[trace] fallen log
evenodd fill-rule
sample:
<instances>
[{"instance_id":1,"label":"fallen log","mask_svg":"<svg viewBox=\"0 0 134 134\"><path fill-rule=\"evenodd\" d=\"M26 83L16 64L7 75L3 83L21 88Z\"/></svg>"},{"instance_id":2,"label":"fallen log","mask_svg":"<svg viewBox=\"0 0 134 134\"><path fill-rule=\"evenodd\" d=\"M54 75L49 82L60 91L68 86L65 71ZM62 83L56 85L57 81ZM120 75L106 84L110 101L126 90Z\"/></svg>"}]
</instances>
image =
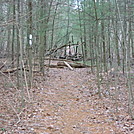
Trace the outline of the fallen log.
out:
<instances>
[{"instance_id":1,"label":"fallen log","mask_svg":"<svg viewBox=\"0 0 134 134\"><path fill-rule=\"evenodd\" d=\"M83 68L92 67L90 66L79 63L76 63L71 61L65 62L67 61L60 61L58 62L56 63L58 64L49 64L51 65L46 64L45 67L56 68L60 68L69 67L70 70L73 70L73 68ZM13 73L17 71L17 68L12 68L2 71L2 73ZM18 68L18 70L22 70L21 69L24 71L24 70L28 72L30 70L28 68L24 67L23 68ZM33 74L34 73L39 71L33 70ZM96 67L95 65L94 67Z\"/></svg>"},{"instance_id":2,"label":"fallen log","mask_svg":"<svg viewBox=\"0 0 134 134\"><path fill-rule=\"evenodd\" d=\"M5 73L12 73L18 70L16 69L18 68L10 68L12 69L8 69L4 71L1 72Z\"/></svg>"},{"instance_id":3,"label":"fallen log","mask_svg":"<svg viewBox=\"0 0 134 134\"><path fill-rule=\"evenodd\" d=\"M51 64L52 65L45 65L45 67L56 68L64 68L64 66L59 66Z\"/></svg>"},{"instance_id":4,"label":"fallen log","mask_svg":"<svg viewBox=\"0 0 134 134\"><path fill-rule=\"evenodd\" d=\"M85 64L75 63L69 63L70 66L74 68L84 68L89 67L91 66L83 65ZM66 62L59 62L58 61L57 66L68 66L64 63Z\"/></svg>"},{"instance_id":5,"label":"fallen log","mask_svg":"<svg viewBox=\"0 0 134 134\"><path fill-rule=\"evenodd\" d=\"M2 71L2 73L13 73L17 71L17 70L21 70L22 69L24 72L24 70L28 72L29 72L29 69L22 67L24 68L9 68L9 69Z\"/></svg>"},{"instance_id":6,"label":"fallen log","mask_svg":"<svg viewBox=\"0 0 134 134\"><path fill-rule=\"evenodd\" d=\"M57 61L62 61L73 62L72 60L63 59L51 58L47 58L43 59L46 60Z\"/></svg>"}]
</instances>

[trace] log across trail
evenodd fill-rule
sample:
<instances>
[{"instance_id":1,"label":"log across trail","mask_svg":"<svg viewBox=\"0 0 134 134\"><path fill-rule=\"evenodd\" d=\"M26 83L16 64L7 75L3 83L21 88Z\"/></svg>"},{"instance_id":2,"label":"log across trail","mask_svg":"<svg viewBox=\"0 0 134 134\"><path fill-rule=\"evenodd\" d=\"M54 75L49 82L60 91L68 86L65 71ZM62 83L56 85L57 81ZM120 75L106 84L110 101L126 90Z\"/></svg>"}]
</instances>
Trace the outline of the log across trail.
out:
<instances>
[{"instance_id":1,"label":"log across trail","mask_svg":"<svg viewBox=\"0 0 134 134\"><path fill-rule=\"evenodd\" d=\"M47 62L44 66L44 67L55 68L62 68L67 67L71 70L73 70L73 68L90 68L91 66L76 62L75 62L71 60L67 60L63 59L65 60L58 59L45 59L45 62ZM25 66L21 68L19 67L20 68L15 67L17 68L11 68L5 69L0 72L4 73L13 73L17 71L17 69L19 70L23 69L21 70L29 71L29 68L26 66ZM39 68L38 70L34 70L33 68L33 74L35 72L39 72ZM47 63L50 61L49 60L52 60L52 64L51 64ZM39 66L39 64L33 64L33 66ZM0 71L3 67L4 68L4 66L3 64L0 68ZM94 65L93 67L95 67Z\"/></svg>"}]
</instances>

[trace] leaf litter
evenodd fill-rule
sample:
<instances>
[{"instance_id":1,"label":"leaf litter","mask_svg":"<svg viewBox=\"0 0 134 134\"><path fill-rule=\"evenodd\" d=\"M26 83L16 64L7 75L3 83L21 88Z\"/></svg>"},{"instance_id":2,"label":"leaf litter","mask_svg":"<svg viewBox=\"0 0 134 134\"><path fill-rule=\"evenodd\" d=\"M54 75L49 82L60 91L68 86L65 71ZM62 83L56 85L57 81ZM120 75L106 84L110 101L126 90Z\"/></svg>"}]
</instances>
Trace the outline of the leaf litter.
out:
<instances>
[{"instance_id":1,"label":"leaf litter","mask_svg":"<svg viewBox=\"0 0 134 134\"><path fill-rule=\"evenodd\" d=\"M128 113L127 90L123 78L120 78L119 88L118 90L119 94L118 103L118 111L116 111L115 91L115 87L111 84L107 87L107 83L104 79L101 87L103 94L102 99L99 99L97 91L96 76L93 74L89 73L89 68L78 69L78 68L71 71L67 68L62 69L58 69L50 69L48 74L45 80L39 75L36 76L33 83L33 87L30 91L32 100L31 102L25 102L25 106L22 106L21 99L20 91L18 91L11 86L7 89L4 89L3 86L4 81L1 76L1 86L0 97L1 101L0 106L0 133L5 134L68 134L134 134L134 121L130 117ZM9 100L15 111L11 108L7 100ZM18 114L21 120L17 123L18 119L16 114ZM12 79L15 79L14 76L12 76ZM17 113L14 112L17 111Z\"/></svg>"}]
</instances>

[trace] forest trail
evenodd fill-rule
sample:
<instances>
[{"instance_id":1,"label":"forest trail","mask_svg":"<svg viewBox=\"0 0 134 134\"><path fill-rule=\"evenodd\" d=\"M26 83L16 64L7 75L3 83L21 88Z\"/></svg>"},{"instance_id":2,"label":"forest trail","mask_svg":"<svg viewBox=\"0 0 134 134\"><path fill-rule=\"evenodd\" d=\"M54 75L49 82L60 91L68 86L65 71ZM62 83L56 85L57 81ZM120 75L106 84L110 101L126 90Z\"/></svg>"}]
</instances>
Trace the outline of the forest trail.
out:
<instances>
[{"instance_id":1,"label":"forest trail","mask_svg":"<svg viewBox=\"0 0 134 134\"><path fill-rule=\"evenodd\" d=\"M36 113L34 117L32 117L34 121L36 124L34 125L30 124L33 126L33 130L38 134L111 134L119 131L116 128L113 120L110 116L110 111L108 107L108 104L104 104L103 101L102 101L98 99L98 95L93 91L96 87L95 80L95 76L91 74L90 75L87 73L87 69L76 69L73 71L68 70L70 69L53 69L49 74L48 78L47 79L42 86L36 97L38 98L38 105L36 105L35 112Z\"/></svg>"},{"instance_id":2,"label":"forest trail","mask_svg":"<svg viewBox=\"0 0 134 134\"><path fill-rule=\"evenodd\" d=\"M16 123L18 119L16 115L12 108L7 108L3 106L5 101L1 102L1 108L2 128L5 128L6 132L0 129L0 133L5 134L22 134L20 133L27 134L133 134L134 130L134 126L133 122L123 108L119 103L120 107L119 108L118 114L115 114L116 108L115 101L110 99L108 96L103 96L100 100L97 93L97 88L95 75L91 73L89 68L74 69L72 72L69 68L59 69L53 68L55 69L50 69L45 80L38 74L33 74L37 77L34 77L33 88L30 90L32 102L28 103L25 107L20 113L20 121L17 125ZM7 95L10 102L14 102L16 97L11 95L6 93L5 100ZM106 90L105 87L103 87L103 90ZM16 105L16 110L18 107Z\"/></svg>"}]
</instances>

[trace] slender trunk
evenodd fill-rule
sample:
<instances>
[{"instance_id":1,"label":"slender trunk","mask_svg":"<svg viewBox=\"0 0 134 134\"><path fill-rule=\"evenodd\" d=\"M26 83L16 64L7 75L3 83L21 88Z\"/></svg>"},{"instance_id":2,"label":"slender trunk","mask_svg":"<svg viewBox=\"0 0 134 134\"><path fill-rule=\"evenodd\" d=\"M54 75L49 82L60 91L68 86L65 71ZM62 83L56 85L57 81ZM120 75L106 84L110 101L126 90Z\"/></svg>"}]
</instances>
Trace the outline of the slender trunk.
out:
<instances>
[{"instance_id":1,"label":"slender trunk","mask_svg":"<svg viewBox=\"0 0 134 134\"><path fill-rule=\"evenodd\" d=\"M20 54L20 41L19 37L20 39L19 35L20 23L20 0L18 0L17 3L17 13L16 11L17 17L16 21L17 23L17 32L16 30L17 36L17 84L18 90L20 88L20 84L19 73L19 66L20 58L19 60ZM22 83L21 82L21 84L22 84Z\"/></svg>"},{"instance_id":2,"label":"slender trunk","mask_svg":"<svg viewBox=\"0 0 134 134\"><path fill-rule=\"evenodd\" d=\"M65 44L67 45L69 42L69 31L70 17L70 13L69 0L68 0L68 4L67 15L67 23L66 36L66 40ZM64 53L65 58L67 55L67 48L65 46Z\"/></svg>"},{"instance_id":3,"label":"slender trunk","mask_svg":"<svg viewBox=\"0 0 134 134\"><path fill-rule=\"evenodd\" d=\"M11 55L12 61L12 67L14 67L14 52L15 38L15 24L13 24L12 33L12 57ZM13 0L13 20L15 23L15 0Z\"/></svg>"},{"instance_id":4,"label":"slender trunk","mask_svg":"<svg viewBox=\"0 0 134 134\"><path fill-rule=\"evenodd\" d=\"M41 0L41 4L40 2L41 6L40 13L40 19L42 20L40 24L40 31L39 38L40 42L39 51L39 58L40 70L43 75L45 75L44 72L44 56L46 44L46 30L47 24L49 20L49 14L47 19L46 16L47 12L46 7L47 9L46 5L47 3L42 0Z\"/></svg>"},{"instance_id":5,"label":"slender trunk","mask_svg":"<svg viewBox=\"0 0 134 134\"><path fill-rule=\"evenodd\" d=\"M96 55L96 59L97 71L97 80L98 90L99 98L101 98L101 94L100 85L100 75L99 74L100 68L99 63L100 65L99 60L99 48L98 35L98 23L99 25L98 18L97 9L96 5L96 1L94 0L93 0L94 2L94 9L96 22L95 31L96 34L94 38L95 42L96 50L95 48L96 52L95 51Z\"/></svg>"},{"instance_id":6,"label":"slender trunk","mask_svg":"<svg viewBox=\"0 0 134 134\"><path fill-rule=\"evenodd\" d=\"M80 11L79 0L77 0L78 11L79 23L80 33L80 37L81 41L80 39L81 43L81 46L83 59L83 63L85 64L85 57L84 46L82 32L82 28L81 15Z\"/></svg>"},{"instance_id":7,"label":"slender trunk","mask_svg":"<svg viewBox=\"0 0 134 134\"><path fill-rule=\"evenodd\" d=\"M27 37L28 41L28 58L29 72L29 77L28 82L29 80L28 85L29 83L29 88L33 87L32 86L32 79L33 81L32 72L32 66L33 68L32 61L32 0L28 0L28 13L29 11L28 25Z\"/></svg>"},{"instance_id":8,"label":"slender trunk","mask_svg":"<svg viewBox=\"0 0 134 134\"><path fill-rule=\"evenodd\" d=\"M130 64L131 58L131 54L130 56L131 50L131 36L132 32L131 25L131 19L130 18L128 24L129 22L128 36L128 41L126 55L127 70L127 81L129 96L129 112L131 116L132 119L134 119L134 112L131 110L134 108L132 108L134 104L134 98L133 91L132 87L133 85L131 77L133 77L130 75L132 75L130 71L131 71L131 62ZM130 6L128 3L128 8Z\"/></svg>"},{"instance_id":9,"label":"slender trunk","mask_svg":"<svg viewBox=\"0 0 134 134\"><path fill-rule=\"evenodd\" d=\"M56 13L57 13L58 4L56 4L55 13L54 11L54 16L52 24L52 29L51 42L50 49L54 48L53 47L54 38L54 34L55 22ZM50 66L51 60L52 55L50 54L49 62L49 66ZM56 47L55 45L54 47Z\"/></svg>"},{"instance_id":10,"label":"slender trunk","mask_svg":"<svg viewBox=\"0 0 134 134\"><path fill-rule=\"evenodd\" d=\"M8 27L7 30L8 28L7 35L7 47L6 48L7 56L10 57L10 49L11 35L11 29L9 25ZM7 19L8 21L10 17L11 7L9 5L8 10L7 17L8 15Z\"/></svg>"},{"instance_id":11,"label":"slender trunk","mask_svg":"<svg viewBox=\"0 0 134 134\"><path fill-rule=\"evenodd\" d=\"M87 45L86 32L86 25L85 20L83 20L84 22L83 26L84 24L84 48L85 60L87 57ZM85 5L86 7L85 3L86 5L85 0L84 1L83 14L83 18L86 19L85 12Z\"/></svg>"},{"instance_id":12,"label":"slender trunk","mask_svg":"<svg viewBox=\"0 0 134 134\"><path fill-rule=\"evenodd\" d=\"M110 14L108 17L108 34L107 32L108 40L108 57L110 65L111 68L112 65L112 57L111 44L111 29L110 31L111 27L111 23ZM109 12L111 12L111 5L109 1Z\"/></svg>"}]
</instances>

